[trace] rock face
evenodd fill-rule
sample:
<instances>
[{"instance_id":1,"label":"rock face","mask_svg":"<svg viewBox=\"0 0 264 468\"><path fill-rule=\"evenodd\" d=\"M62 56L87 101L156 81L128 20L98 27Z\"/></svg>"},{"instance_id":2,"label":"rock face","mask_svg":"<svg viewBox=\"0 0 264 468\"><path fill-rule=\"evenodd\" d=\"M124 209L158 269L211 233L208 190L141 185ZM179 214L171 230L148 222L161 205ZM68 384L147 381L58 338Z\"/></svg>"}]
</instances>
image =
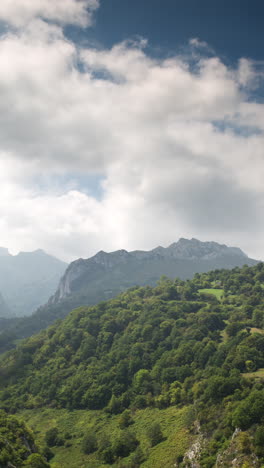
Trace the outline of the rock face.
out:
<instances>
[{"instance_id":1,"label":"rock face","mask_svg":"<svg viewBox=\"0 0 264 468\"><path fill-rule=\"evenodd\" d=\"M251 438L247 432L243 432L238 428L236 428L233 434L231 441L229 445L223 452L218 454L215 466L215 468L221 468L230 467L237 468L250 467L260 468L262 465L260 461L257 457L251 450Z\"/></svg>"},{"instance_id":2,"label":"rock face","mask_svg":"<svg viewBox=\"0 0 264 468\"><path fill-rule=\"evenodd\" d=\"M47 254L43 250L39 250L32 252L22 252L17 255L11 255L6 248L0 247L0 290L8 307L1 306L1 299L0 302L0 317L11 317L10 310L13 314L18 316L25 315L30 315L37 307L46 302L56 289L59 281L67 266L65 263Z\"/></svg>"},{"instance_id":3,"label":"rock face","mask_svg":"<svg viewBox=\"0 0 264 468\"><path fill-rule=\"evenodd\" d=\"M161 275L166 275L171 278L178 277L183 279L190 278L197 272L203 272L218 268L231 268L245 264L254 265L257 261L249 258L239 248L231 247L213 242L202 242L196 239L189 240L182 238L178 242L171 244L168 248L158 247L150 251L136 251L128 252L124 250L108 253L101 251L94 256L86 260L80 259L70 264L65 273L54 296L50 300L50 304L54 304L72 295L82 294L91 299L91 303L108 298L131 286L140 285L154 285Z\"/></svg>"},{"instance_id":4,"label":"rock face","mask_svg":"<svg viewBox=\"0 0 264 468\"><path fill-rule=\"evenodd\" d=\"M87 260L79 259L71 263L67 269L59 284L59 286L55 294L51 299L51 303L54 303L70 295L81 288L87 280L92 281L99 275L109 271L113 271L117 265L118 266L127 264L132 257L132 254L124 250L120 250L112 253L107 253L103 251L98 252L95 256Z\"/></svg>"}]
</instances>

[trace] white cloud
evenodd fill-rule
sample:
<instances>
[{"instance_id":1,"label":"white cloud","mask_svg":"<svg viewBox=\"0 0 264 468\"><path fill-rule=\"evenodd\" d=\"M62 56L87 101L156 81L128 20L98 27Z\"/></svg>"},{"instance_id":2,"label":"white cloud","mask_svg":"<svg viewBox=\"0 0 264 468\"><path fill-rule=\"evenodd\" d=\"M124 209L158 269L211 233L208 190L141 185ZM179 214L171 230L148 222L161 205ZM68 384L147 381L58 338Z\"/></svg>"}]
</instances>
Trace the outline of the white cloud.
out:
<instances>
[{"instance_id":1,"label":"white cloud","mask_svg":"<svg viewBox=\"0 0 264 468\"><path fill-rule=\"evenodd\" d=\"M0 5L0 20L8 23L16 27L24 27L31 21L36 18L41 18L45 20L57 22L61 24L74 24L82 26L89 26L92 21L92 15L99 5L99 0L16 0L1 0Z\"/></svg>"},{"instance_id":2,"label":"white cloud","mask_svg":"<svg viewBox=\"0 0 264 468\"><path fill-rule=\"evenodd\" d=\"M213 239L242 246L252 255L264 255L262 240L264 227L260 214L264 202L263 183L264 168L263 155L264 105L247 98L257 74L252 63L244 58L237 68L228 67L217 57L197 56L195 68L186 55L158 61L146 54L143 41L118 44L110 50L83 49L70 42L64 37L61 27L36 18L44 16L59 23L68 22L69 6L59 11L53 6L67 3L36 1L43 9L30 11L28 26L0 38L0 244L8 246L13 250L43 248L66 259L90 255L102 248L106 250L121 248L149 248L174 241L181 236ZM67 176L73 172L82 179L79 188L72 190L65 184L41 187L39 180ZM101 199L86 194L85 174L100 174L104 179ZM11 3L4 2L6 9L0 6L0 16L13 23ZM72 2L76 16L88 2ZM256 249L251 246L254 234ZM250 129L246 135L243 127Z\"/></svg>"}]
</instances>

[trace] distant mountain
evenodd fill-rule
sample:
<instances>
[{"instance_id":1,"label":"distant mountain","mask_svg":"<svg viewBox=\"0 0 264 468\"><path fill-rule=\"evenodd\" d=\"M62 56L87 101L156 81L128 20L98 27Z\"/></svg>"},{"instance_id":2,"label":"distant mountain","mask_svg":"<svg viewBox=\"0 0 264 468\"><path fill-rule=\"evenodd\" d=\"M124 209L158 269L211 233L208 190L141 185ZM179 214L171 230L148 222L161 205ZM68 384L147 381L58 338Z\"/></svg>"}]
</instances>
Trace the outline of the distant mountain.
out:
<instances>
[{"instance_id":1,"label":"distant mountain","mask_svg":"<svg viewBox=\"0 0 264 468\"><path fill-rule=\"evenodd\" d=\"M241 249L219 244L215 242L202 242L196 239L189 240L182 238L178 242L171 244L168 248L158 247L150 251L132 251L120 250L110 253L101 251L88 260L80 259L70 264L61 280L55 295L50 299L50 304L55 304L70 296L79 294L87 296L86 303L94 303L100 300L107 299L128 288L135 285L155 285L156 281L163 275L173 278L178 277L182 279L192 278L196 272L205 272L220 268L231 268L245 264L252 266L258 262L249 258Z\"/></svg>"},{"instance_id":2,"label":"distant mountain","mask_svg":"<svg viewBox=\"0 0 264 468\"><path fill-rule=\"evenodd\" d=\"M11 346L10 340L25 338L51 325L55 320L63 318L73 309L85 305L93 305L108 299L133 286L155 285L163 274L171 278L189 279L193 277L195 273L208 271L222 268L229 269L246 264L252 266L256 264L258 260L251 259L238 248L230 247L213 242L204 242L194 239L189 240L181 238L178 242L173 244L167 248L158 247L150 251L138 251L128 252L124 250L108 253L101 251L89 259L80 259L73 262L69 265L59 284L58 289L45 305L41 306L30 316L15 320L0 321L1 328L5 333L0 336L0 351Z\"/></svg>"},{"instance_id":3,"label":"distant mountain","mask_svg":"<svg viewBox=\"0 0 264 468\"><path fill-rule=\"evenodd\" d=\"M67 264L54 257L49 255L42 250L37 250L33 252L22 252L17 255L10 255L7 248L0 247L0 290L4 297L9 311L5 310L0 301L0 316L10 317L10 309L16 316L26 315L30 315L37 307L46 302L56 289L59 281L66 268Z\"/></svg>"},{"instance_id":4,"label":"distant mountain","mask_svg":"<svg viewBox=\"0 0 264 468\"><path fill-rule=\"evenodd\" d=\"M1 293L0 294L0 317L3 318L12 318L14 315L6 303Z\"/></svg>"}]
</instances>

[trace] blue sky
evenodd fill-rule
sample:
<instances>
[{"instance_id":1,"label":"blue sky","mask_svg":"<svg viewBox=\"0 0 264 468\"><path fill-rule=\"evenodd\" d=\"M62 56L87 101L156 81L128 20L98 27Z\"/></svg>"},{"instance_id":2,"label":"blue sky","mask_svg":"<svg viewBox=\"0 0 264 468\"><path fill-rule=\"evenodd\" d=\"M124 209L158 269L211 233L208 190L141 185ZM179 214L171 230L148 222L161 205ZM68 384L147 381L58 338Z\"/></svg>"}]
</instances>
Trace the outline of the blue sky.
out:
<instances>
[{"instance_id":1,"label":"blue sky","mask_svg":"<svg viewBox=\"0 0 264 468\"><path fill-rule=\"evenodd\" d=\"M217 53L228 61L236 61L242 57L249 57L256 60L263 60L263 29L264 3L260 0L133 0L102 0L100 7L96 14L94 27L85 31L75 28L74 37L93 39L104 47L110 47L116 43L137 35L147 38L151 47L158 53L166 55L175 52L181 47L187 44L190 38L195 37L207 42Z\"/></svg>"},{"instance_id":2,"label":"blue sky","mask_svg":"<svg viewBox=\"0 0 264 468\"><path fill-rule=\"evenodd\" d=\"M98 0L0 0L0 68L0 244L9 248L13 253L41 248L68 261L80 257L88 257L100 250L132 249L150 249L160 245L167 246L181 237L212 240L240 247L253 257L264 259L264 188L264 111L263 2L255 0L148 0Z\"/></svg>"}]
</instances>

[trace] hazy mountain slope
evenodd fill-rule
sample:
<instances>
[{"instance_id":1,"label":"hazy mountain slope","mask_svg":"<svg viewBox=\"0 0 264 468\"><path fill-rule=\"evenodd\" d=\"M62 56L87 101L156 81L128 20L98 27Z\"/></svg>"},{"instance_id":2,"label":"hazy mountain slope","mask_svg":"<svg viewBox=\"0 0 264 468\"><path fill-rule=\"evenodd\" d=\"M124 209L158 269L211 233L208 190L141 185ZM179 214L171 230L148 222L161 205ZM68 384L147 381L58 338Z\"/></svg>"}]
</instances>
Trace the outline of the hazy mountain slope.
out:
<instances>
[{"instance_id":1,"label":"hazy mountain slope","mask_svg":"<svg viewBox=\"0 0 264 468\"><path fill-rule=\"evenodd\" d=\"M74 431L74 440L58 452L63 459L81 459L84 466L100 467L104 463L108 466L132 468L139 465L134 460L142 457L142 467L168 468L174 465L187 468L194 443L200 447L195 453L195 465L206 468L233 466L237 467L254 466L258 468L263 465L264 397L263 383L264 353L264 265L260 263L255 266L216 271L197 275L192 281L162 280L156 288L146 287L132 288L114 299L89 308L83 307L71 312L66 319L20 344L17 349L8 353L0 362L1 390L0 396L2 408L13 411L35 408L35 418L40 420L38 427L48 427L43 423L46 416ZM87 416L89 437L93 436L93 451L81 455L82 437L87 437L83 424L79 424L86 410L94 412ZM154 434L147 431L155 423L160 423L162 431ZM177 422L177 409L186 411L186 419Z\"/></svg>"},{"instance_id":2,"label":"hazy mountain slope","mask_svg":"<svg viewBox=\"0 0 264 468\"><path fill-rule=\"evenodd\" d=\"M49 297L53 294L61 277L65 270L67 264L47 254L43 250L38 250L34 252L22 252L14 256L9 254L7 249L0 248L0 290L4 296L9 308L18 316L25 315L30 315L39 306L47 301Z\"/></svg>"},{"instance_id":3,"label":"hazy mountain slope","mask_svg":"<svg viewBox=\"0 0 264 468\"><path fill-rule=\"evenodd\" d=\"M14 315L6 303L6 302L3 297L1 293L0 294L0 318L10 318L14 316Z\"/></svg>"}]
</instances>

